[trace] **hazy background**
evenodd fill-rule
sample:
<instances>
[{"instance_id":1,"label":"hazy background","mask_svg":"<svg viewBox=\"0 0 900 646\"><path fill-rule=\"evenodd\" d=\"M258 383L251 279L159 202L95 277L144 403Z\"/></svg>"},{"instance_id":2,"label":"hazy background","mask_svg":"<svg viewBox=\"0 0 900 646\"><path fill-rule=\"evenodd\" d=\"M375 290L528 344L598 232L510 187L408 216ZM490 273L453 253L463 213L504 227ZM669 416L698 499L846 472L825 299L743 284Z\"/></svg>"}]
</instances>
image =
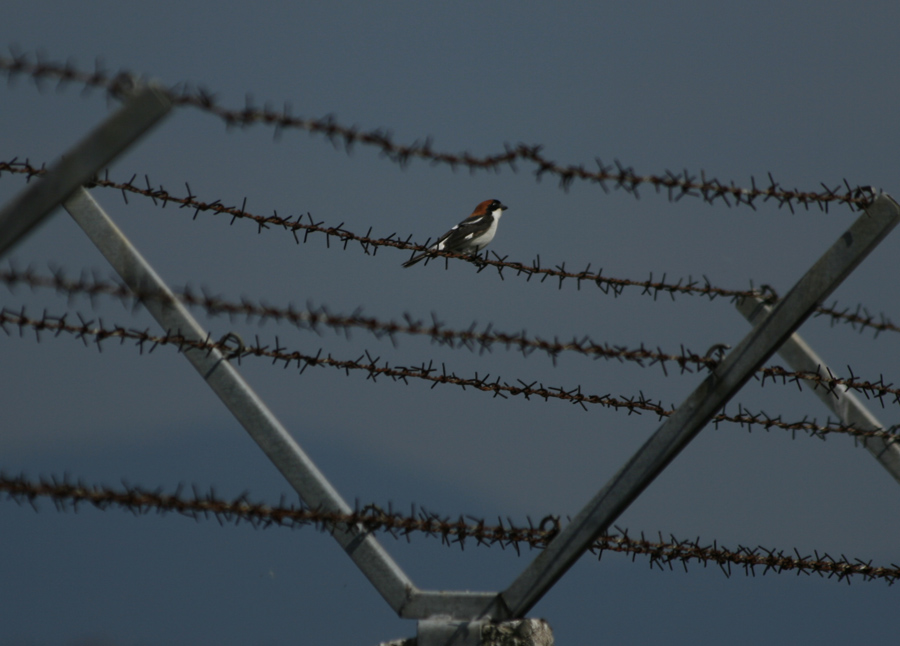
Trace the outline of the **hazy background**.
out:
<instances>
[{"instance_id":1,"label":"hazy background","mask_svg":"<svg viewBox=\"0 0 900 646\"><path fill-rule=\"evenodd\" d=\"M621 161L641 174L686 170L746 186L766 176L801 190L868 183L897 195L898 5L893 2L833 3L554 3L158 3L6 1L0 23L0 44L91 70L99 56L107 68L210 89L226 107L243 108L246 95L303 116L333 115L340 124L387 129L403 144L430 136L437 150L485 155L502 151L504 143L542 144L546 156L565 164ZM229 130L212 115L183 107L112 166L111 179L148 178L175 194L240 206L255 214L301 215L361 234L435 237L490 197L509 205L491 249L516 261L599 269L616 278L701 278L733 290L768 283L783 294L857 216L845 208L790 211L759 202L756 211L686 198L676 204L644 187L639 198L576 181L566 193L551 176L536 183L531 166L476 173L414 161L404 170L362 145L348 154L318 135L260 127ZM415 623L398 619L329 536L311 530L261 530L116 510L57 513L47 500L34 509L0 503L0 644L277 644L316 642L366 644L415 634ZM323 367L299 372L246 357L240 370L347 500L515 521L575 513L660 424L654 415L514 398L413 381L408 385ZM616 299L591 286L481 272L461 261L400 268L410 253L383 248L374 257L314 235L302 246L288 233L176 208L98 188L93 194L168 282L283 306L313 304L390 319L437 317L456 330L491 323L497 330L681 351L739 342L749 327L727 299L650 297L630 288ZM1 470L118 486L122 481L170 491L180 483L274 503L292 491L174 348L141 355L131 343L87 347L71 337L34 336L0 335ZM900 496L897 484L848 436L819 440L726 425L706 429L616 524L632 533L843 556L884 565L897 562ZM651 572L644 558L585 556L530 614L549 619L559 643L874 643L895 638L896 587L854 578L852 585L808 575L725 576L715 565ZM366 351L396 366L440 362L458 374L525 381L677 405L702 377L565 354L555 365L545 355L453 350L401 335L395 345L362 332L317 334L220 317L202 320L216 338L230 331L303 352L354 360ZM0 159L51 163L116 107L101 93L21 78L0 88ZM420 588L503 590L534 555L497 547L460 550L414 534L409 541L382 540ZM873 380L896 381L899 335L861 333L819 317L802 326L801 334L834 368ZM61 210L8 256L17 266L110 276L108 264ZM898 319L896 274L900 235L895 231L834 294L839 303ZM0 306L103 320L104 324L157 331L152 318L107 299L88 300L4 287ZM731 402L790 421L828 416L816 397L795 387L752 382ZM23 189L23 177L0 176L0 204ZM898 407L869 403L886 425L898 423Z\"/></svg>"}]
</instances>

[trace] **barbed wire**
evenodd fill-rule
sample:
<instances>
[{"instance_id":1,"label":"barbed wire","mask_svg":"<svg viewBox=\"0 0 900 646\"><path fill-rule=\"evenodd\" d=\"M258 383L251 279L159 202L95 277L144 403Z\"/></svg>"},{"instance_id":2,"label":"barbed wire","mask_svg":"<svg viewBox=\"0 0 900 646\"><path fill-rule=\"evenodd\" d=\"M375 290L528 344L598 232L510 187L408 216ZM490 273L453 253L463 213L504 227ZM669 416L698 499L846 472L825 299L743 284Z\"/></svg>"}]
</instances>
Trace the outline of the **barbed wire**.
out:
<instances>
[{"instance_id":1,"label":"barbed wire","mask_svg":"<svg viewBox=\"0 0 900 646\"><path fill-rule=\"evenodd\" d=\"M97 324L77 314L71 317L79 320L78 324L68 323L70 315L52 316L45 311L39 319L29 318L24 307L17 311L0 308L0 329L10 335L9 327L17 327L21 336L30 328L40 342L42 332L58 336L65 333L81 340L86 345L92 342L101 350L103 341L117 339L122 343L132 339L141 353L149 346L148 353L160 346L176 346L181 353L191 349L208 352L218 350L239 360L247 355L272 359L273 363L283 362L285 369L294 363L301 374L310 366L331 367L344 371L348 376L351 370L365 371L369 379L376 381L379 376L409 384L408 379L417 379L431 382L432 388L442 383L491 393L502 398L518 396L547 400L558 399L586 409L588 404L614 409L626 409L629 414L652 413L662 419L674 413L674 406L668 408L641 393L636 397L616 397L583 393L580 385L570 389L545 385L536 381L529 383L519 380L514 384L489 376L461 377L447 370L443 363L438 370L433 362L411 367L391 366L366 352L356 360L344 360L322 355L322 349L315 356L282 348L276 335L274 347L263 345L257 336L255 345L242 345L237 351L229 341L230 334L218 342L209 337L204 340L192 340L170 330L163 336L150 334L147 330L127 329L121 326L105 327L101 319ZM868 438L878 438L897 442L900 425L884 429L861 429L829 420L823 425L806 417L798 422L784 422L780 416L773 417L763 412L753 413L740 406L737 415L718 414L710 420L717 428L720 423L733 423L750 430L757 426L765 429L778 428L794 433L798 431L823 439L831 433L845 433L863 441ZM895 401L900 401L900 393L895 393Z\"/></svg>"},{"instance_id":2,"label":"barbed wire","mask_svg":"<svg viewBox=\"0 0 900 646\"><path fill-rule=\"evenodd\" d=\"M323 136L336 146L340 145L348 152L358 145L374 147L387 159L402 166L415 159L456 168L497 171L506 167L516 173L519 162L531 164L538 180L545 176L555 177L562 188L567 189L577 180L599 185L605 191L620 190L639 198L641 187L650 187L657 193L664 193L672 203L686 196L698 198L709 204L721 202L728 206L746 205L755 210L757 202L774 201L779 208L787 206L792 214L799 205L808 210L811 204L826 212L832 202L864 209L874 193L870 187L853 187L846 181L832 188L821 182L822 191L804 191L784 188L769 174L761 187L751 175L749 188L707 177L703 170L697 175L686 170L675 172L668 170L661 174L641 174L616 160L610 166L595 157L596 170L590 170L582 164L560 164L544 156L541 145L505 144L503 152L481 156L465 152L457 154L436 150L430 137L405 145L394 142L390 132L383 129L363 130L355 126L340 125L332 115L317 119L293 116L289 104L277 111L268 103L259 108L248 94L243 109L230 109L221 105L212 91L182 84L165 91L175 105L190 106L218 117L229 127L247 127L258 124L273 127L276 138L285 130L300 130ZM0 57L0 72L5 72L9 82L19 76L28 76L40 87L45 80L55 81L59 89L72 82L83 85L85 90L97 88L119 97L133 86L134 75L127 71L109 72L98 61L93 72L81 71L72 62L60 63L48 61L39 56L34 60L26 53L12 51L10 57Z\"/></svg>"},{"instance_id":3,"label":"barbed wire","mask_svg":"<svg viewBox=\"0 0 900 646\"><path fill-rule=\"evenodd\" d=\"M291 232L296 242L301 243L298 231L303 231L302 244L307 242L311 233L320 233L326 235L326 245L330 248L331 237L337 237L345 250L350 242L358 242L365 253L375 255L379 247L389 247L416 252L429 251L428 241L421 245L397 238L395 233L383 238L372 238L371 229L364 235L358 235L343 228L343 223L336 226L324 226L324 222L316 223L307 212L308 223L302 222L303 215L282 217L275 212L271 217L254 214L246 210L246 197L241 207L226 206L219 200L208 202L197 200L186 182L187 196L181 197L173 195L161 186L154 188L145 174L146 189L135 186L136 174L127 182L115 182L108 179L108 171L105 179L95 178L92 185L120 190L126 203L129 193L151 198L156 205L161 202L163 209L170 202L178 204L180 208L194 208L194 219L201 212L231 215L231 225L238 219L248 219L256 223L258 233L275 226ZM758 296L770 299L774 293L769 286L763 286L762 292L752 287L746 290L731 289L714 286L705 276L701 282L690 277L679 279L676 283L667 282L665 273L661 280L654 280L652 272L648 280L621 279L602 275L602 269L593 273L590 263L583 271L567 271L564 264L553 267L542 267L539 255L529 264L510 261L494 253L495 258L483 257L476 260L470 256L448 252L435 252L436 256L463 260L475 264L479 272L489 266L494 267L503 280L503 269L509 269L529 281L536 275L541 283L549 278L556 279L561 290L564 280L574 279L579 290L583 282L594 284L606 294L620 295L626 288L639 287L642 295L651 295L655 301L660 294L668 294L673 300L677 294L706 296L710 301L718 297L739 298ZM839 308L836 300L830 307L816 307L815 316L830 316L832 326L841 321L862 332L866 329L872 329L876 339L883 331L900 332L900 327L882 313L874 315L863 305ZM27 160L20 162L15 158L9 161L0 161L0 176L4 172L26 175L28 180L46 173L44 166L34 166Z\"/></svg>"},{"instance_id":4,"label":"barbed wire","mask_svg":"<svg viewBox=\"0 0 900 646\"><path fill-rule=\"evenodd\" d=\"M186 304L204 309L211 315L245 316L248 321L255 319L262 323L268 320L285 321L301 329L317 331L321 325L348 333L351 328L365 329L379 337L387 336L395 344L397 334L425 335L441 345L488 351L496 344L516 348L526 355L535 351L545 352L554 362L562 352L574 352L593 357L633 362L642 367L659 364L668 376L667 363L675 362L682 373L691 371L691 367L712 370L720 361L709 354L699 355L682 346L680 354L648 349L642 345L637 349L596 343L586 336L569 342L550 341L520 333L496 332L490 323L479 332L474 322L467 330L454 330L447 328L434 316L430 324L414 319L407 314L403 323L363 316L359 310L350 315L334 315L325 308L297 310L291 305L285 308L260 304L244 297L239 304L205 293L199 294L188 288L184 288L176 294ZM148 298L163 298L156 292L134 293L126 286L83 276L76 280L68 279L59 268L51 276L37 274L31 269L19 270L11 266L0 271L0 280L11 288L17 284L48 288L73 296L81 294L92 297L103 294L125 301L139 302ZM758 370L763 386L768 378L781 384L806 382L835 395L838 388L853 390L880 401L884 407L884 396L894 395L894 401L900 402L900 390L885 382L882 374L877 381L857 379L849 365L850 378L835 377L829 370L791 371L779 366L768 366Z\"/></svg>"},{"instance_id":5,"label":"barbed wire","mask_svg":"<svg viewBox=\"0 0 900 646\"><path fill-rule=\"evenodd\" d=\"M145 330L127 329L121 326L105 327L101 318L95 326L94 320L86 320L81 314L53 316L45 311L40 318L29 318L24 307L16 312L4 307L0 312L0 329L9 334L9 327L18 327L20 336L28 329L33 330L39 342L42 331L56 336L66 333L88 344L90 339L100 350L103 342L111 339L132 340L142 353L149 346L148 353L160 346L174 345L181 353L190 350L208 351L217 350L237 358L252 356L272 359L273 363L283 363L285 368L295 365L302 375L310 366L331 367L344 371L348 376L351 370L362 370L374 381L383 376L408 383L408 379L418 379L431 382L433 387L439 384L450 384L492 393L494 397L524 396L525 398L558 399L579 405L587 411L587 403L614 408L627 408L630 412L651 411L659 415L666 415L666 409L645 397L619 398L582 393L581 385L571 389L544 386L536 381L529 383L518 380L518 385L513 385L497 377L492 380L490 375L465 378L447 370L444 363L438 369L432 360L419 366L392 366L386 361L382 363L379 357L372 357L368 351L355 360L335 359L330 353L324 357L321 349L314 355L289 350L281 346L276 335L274 347L262 343L257 336L255 345L244 345L238 350L224 341L190 339L177 332L168 331L162 336L152 334ZM69 318L77 318L79 323L70 323Z\"/></svg>"},{"instance_id":6,"label":"barbed wire","mask_svg":"<svg viewBox=\"0 0 900 646\"><path fill-rule=\"evenodd\" d=\"M284 322L300 329L320 333L323 326L349 335L352 329L366 330L378 338L388 337L395 346L398 335L427 336L438 345L483 352L490 351L496 346L514 349L527 356L535 352L545 353L554 363L561 354L569 352L591 357L633 362L643 367L659 364L668 375L668 364L674 362L681 372L691 372L693 368L712 368L718 363L715 358L697 354L682 346L680 354L662 352L660 348L652 350L642 346L636 349L594 342L589 336L574 337L569 341L550 340L527 335L525 331L512 333L495 330L493 324L487 324L480 329L475 322L463 330L450 329L433 314L430 323L404 313L402 322L394 320L386 321L363 315L361 309L349 314L334 314L324 306L311 306L301 311L292 305L279 307L254 301L244 296L238 303L204 291L198 292L186 286L173 291L180 301L189 306L202 309L210 316L223 315L261 324L269 321ZM36 272L33 268L19 269L11 264L0 272L0 281L11 290L22 284L32 289L45 288L67 296L70 301L77 296L89 298L93 304L96 296L108 296L128 306L148 299L163 298L158 292L134 292L125 285L102 280L84 273L77 279L69 278L62 269L56 268L49 275Z\"/></svg>"},{"instance_id":7,"label":"barbed wire","mask_svg":"<svg viewBox=\"0 0 900 646\"><path fill-rule=\"evenodd\" d=\"M542 549L561 531L560 516L549 515L537 522L527 519L527 526L499 518L495 525L469 515L443 516L414 505L408 513L396 512L390 504L387 510L375 504L359 505L349 514L313 509L303 505L287 504L283 495L277 507L251 501L246 492L231 500L222 499L211 489L204 493L194 486L191 495L185 495L185 487L180 485L170 494L160 488L149 490L126 483L121 490L75 482L68 477L31 480L22 475L15 478L0 472L0 490L6 498L20 505L26 503L39 512L37 501L48 497L58 511L77 510L84 504L105 511L118 507L136 515L176 513L198 521L213 518L221 525L246 523L255 528L285 527L296 529L310 526L324 532L336 526L356 526L370 532L378 531L409 541L414 533L437 538L446 546L458 545L463 550L469 540L480 546L510 548L521 554L521 548ZM687 571L690 563L716 564L729 578L736 567L748 575L793 572L849 581L858 577L866 581L882 580L892 585L900 576L900 565L876 566L860 559L834 558L826 553L803 557L796 549L791 551L740 546L732 550L717 543L704 544L698 539L664 539L660 531L657 540L631 537L627 529L616 527L617 532L601 536L589 548L600 559L606 551L648 557L651 568L671 569L678 563Z\"/></svg>"},{"instance_id":8,"label":"barbed wire","mask_svg":"<svg viewBox=\"0 0 900 646\"><path fill-rule=\"evenodd\" d=\"M290 109L257 108L249 97L243 110L223 107L209 91L183 86L166 91L175 102L220 117L228 126L268 125L278 134L288 128L321 135L350 151L355 145L374 146L388 159L405 167L413 159L472 170L517 170L517 163L534 165L536 178L555 177L566 190L575 180L599 184L604 191L621 190L638 197L641 188L650 188L676 202L686 196L732 206L774 202L780 209L816 206L826 212L832 203L863 209L871 200L872 189L844 184L816 192L785 189L770 175L760 188L751 176L749 188L684 171L642 175L617 161L612 166L596 160L597 169L557 163L544 155L540 145L504 145L504 152L480 157L437 151L429 138L406 145L395 143L389 132L342 126L332 117L309 119L292 116ZM100 509L123 508L136 514L173 512L197 519L211 517L234 524L245 522L257 528L313 526L323 531L337 524L361 525L369 531L383 531L398 539L418 532L464 548L468 540L488 547L542 549L560 529L559 516L549 516L526 527L501 520L495 525L473 517L453 518L414 508L409 515L369 505L342 515L282 503L275 507L251 502L247 493L229 502L193 488L193 498L183 496L181 486L172 495L131 486L118 490L55 479L36 481L0 475L0 488L10 500L35 506L38 498L50 498L60 511L88 503ZM435 319L431 325L407 317L404 323L385 322L356 313L348 316L334 315L321 308L302 312L245 301L238 303L184 289L180 295L187 304L204 308L207 312L267 320L282 320L314 330L321 325L337 329L361 328L394 340L395 334L421 334L446 345L486 349L497 343L518 348L524 354L539 350L553 358L566 351L645 364L676 362L683 373L689 366L711 368L717 362L682 349L681 355L596 344L587 337L566 343L486 330L448 330ZM632 538L625 529L602 537L590 547L593 553L616 552L647 557L651 567L716 563L728 577L738 567L747 575L794 572L844 580L884 580L891 586L900 576L900 566L881 567L861 560L754 547L727 548L694 540ZM276 340L273 350L258 341L242 351L301 369L316 365L368 371L368 378L421 379L490 391L496 396L519 395L568 400L585 408L586 402L634 412L651 411L662 417L672 412L641 396L623 399L582 394L580 386L573 390L524 384L516 386L486 377L467 379L424 365L418 368L392 367L367 354L352 362L286 351ZM190 191L179 203L161 187L154 189L146 176L147 188L97 179L97 185L129 192L195 209L194 214L209 211L255 220L259 230L279 225L305 243L311 233L324 233L327 245L335 237L344 245L357 241L368 255L384 245L419 252L429 246L410 243L410 238L361 236L311 219L254 216L241 209L197 201ZM634 281L605 277L598 271L569 272L564 264L543 268L538 257L530 266L495 255L476 262L479 271L491 266L531 278L567 280L588 281L617 296L626 287L638 286L656 299L659 293L738 297L760 294L755 290L726 290L689 278L674 284L662 280ZM190 348L234 350L216 341L193 342L177 335L154 336L140 331L94 324L78 315L80 325L66 323L67 315L34 319L3 309L0 313L0 327L32 328L40 340L41 331L71 334L87 343L91 336L99 349L104 339L133 340L143 353L144 345L176 345L180 352ZM55 64L14 53L12 59L0 57L0 68L10 79L26 74L38 85L50 78L62 85L73 82L119 94L130 76L124 72L109 74L98 65L94 73L79 71L71 63ZM854 375L842 380L830 374L792 372L776 367L763 369L761 383L780 378L782 383L806 381L833 391L840 386L893 403L900 402L900 392L880 376L879 381L861 381ZM830 423L820 427L814 420L790 423L740 409L737 416L716 415L715 421L804 431L820 437L833 432L895 440L897 427L867 431ZM839 309L836 301L832 308L819 308L816 314L878 333L900 329L882 314L880 320L863 307ZM100 296L98 281L69 291ZM110 291L103 294L126 298Z\"/></svg>"}]
</instances>

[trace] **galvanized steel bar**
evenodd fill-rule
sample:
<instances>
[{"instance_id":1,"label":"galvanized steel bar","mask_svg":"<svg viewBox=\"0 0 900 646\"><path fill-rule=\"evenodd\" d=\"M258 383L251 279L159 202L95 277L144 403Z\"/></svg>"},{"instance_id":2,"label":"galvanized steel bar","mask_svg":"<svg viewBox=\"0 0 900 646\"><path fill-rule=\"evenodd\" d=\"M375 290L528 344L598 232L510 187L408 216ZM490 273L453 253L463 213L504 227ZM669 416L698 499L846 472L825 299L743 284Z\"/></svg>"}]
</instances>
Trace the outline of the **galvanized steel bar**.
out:
<instances>
[{"instance_id":1,"label":"galvanized steel bar","mask_svg":"<svg viewBox=\"0 0 900 646\"><path fill-rule=\"evenodd\" d=\"M884 426L847 387L838 385L833 388L820 387L813 383L812 390L840 420L843 424L862 431L883 430ZM815 351L797 334L793 334L781 347L778 352L795 371L828 374L835 374ZM900 446L897 439L886 439L879 437L863 437L858 439L888 472L894 478L900 483ZM737 309L754 325L771 312L772 308L757 297L746 297L736 303Z\"/></svg>"},{"instance_id":2,"label":"galvanized steel bar","mask_svg":"<svg viewBox=\"0 0 900 646\"><path fill-rule=\"evenodd\" d=\"M57 206L131 145L169 112L172 106L171 100L165 93L151 86L145 86L134 93L121 108L111 115L73 149L65 154L43 177L18 194L0 213L0 258Z\"/></svg>"},{"instance_id":3,"label":"galvanized steel bar","mask_svg":"<svg viewBox=\"0 0 900 646\"><path fill-rule=\"evenodd\" d=\"M696 435L709 420L794 331L890 231L900 220L900 207L889 197L879 196L872 204L799 281L767 318L760 322L665 422L644 445L501 595L514 618L523 616L574 563L592 543L639 495Z\"/></svg>"},{"instance_id":4,"label":"galvanized steel bar","mask_svg":"<svg viewBox=\"0 0 900 646\"><path fill-rule=\"evenodd\" d=\"M268 408L219 350L201 350L184 346L183 351L186 357L302 498L309 507L345 514L352 510ZM80 187L63 205L132 290L136 293L150 295L142 302L164 329L192 341L207 341L208 335L87 191ZM360 526L332 528L331 533L392 608L399 613L417 589L372 535Z\"/></svg>"}]
</instances>

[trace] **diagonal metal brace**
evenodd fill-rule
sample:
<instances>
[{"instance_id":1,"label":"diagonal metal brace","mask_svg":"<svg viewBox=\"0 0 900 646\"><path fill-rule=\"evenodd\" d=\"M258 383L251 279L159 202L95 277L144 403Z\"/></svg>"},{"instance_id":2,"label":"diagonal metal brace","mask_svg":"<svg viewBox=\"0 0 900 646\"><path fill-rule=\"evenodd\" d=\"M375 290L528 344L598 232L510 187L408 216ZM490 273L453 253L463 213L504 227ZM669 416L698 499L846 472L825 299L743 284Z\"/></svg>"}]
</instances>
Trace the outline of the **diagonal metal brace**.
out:
<instances>
[{"instance_id":1,"label":"diagonal metal brace","mask_svg":"<svg viewBox=\"0 0 900 646\"><path fill-rule=\"evenodd\" d=\"M900 221L900 206L888 196L880 195L869 207L812 267L764 320L760 322L661 426L639 450L535 559L501 596L513 617L523 617L591 545L662 471L757 370L803 322L811 313Z\"/></svg>"},{"instance_id":2,"label":"diagonal metal brace","mask_svg":"<svg viewBox=\"0 0 900 646\"><path fill-rule=\"evenodd\" d=\"M183 352L185 356L310 508L349 514L352 510L282 425L221 352L215 349L209 351L184 346ZM81 187L63 204L66 209L132 290L143 297L143 304L165 330L191 341L207 341L208 335L87 191ZM418 590L370 532L360 525L335 525L329 531L393 609L399 613Z\"/></svg>"},{"instance_id":3,"label":"diagonal metal brace","mask_svg":"<svg viewBox=\"0 0 900 646\"><path fill-rule=\"evenodd\" d=\"M812 391L844 424L863 431L881 430L886 428L869 410L854 393L844 386L838 386L832 389L815 386ZM798 334L793 334L781 347L778 352L795 371L814 373L834 374L825 362ZM890 475L900 483L900 438L886 439L882 437L865 437L858 439ZM745 297L736 303L737 308L751 324L770 314L772 308L757 297Z\"/></svg>"}]
</instances>

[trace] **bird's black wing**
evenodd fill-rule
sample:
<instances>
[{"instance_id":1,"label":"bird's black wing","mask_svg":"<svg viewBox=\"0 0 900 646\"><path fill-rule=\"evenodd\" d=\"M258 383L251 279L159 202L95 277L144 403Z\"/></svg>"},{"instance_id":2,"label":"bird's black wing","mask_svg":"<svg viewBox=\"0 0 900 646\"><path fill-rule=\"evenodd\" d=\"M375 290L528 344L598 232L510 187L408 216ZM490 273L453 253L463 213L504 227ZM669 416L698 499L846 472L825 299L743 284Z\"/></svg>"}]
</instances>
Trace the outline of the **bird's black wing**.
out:
<instances>
[{"instance_id":1,"label":"bird's black wing","mask_svg":"<svg viewBox=\"0 0 900 646\"><path fill-rule=\"evenodd\" d=\"M470 217L454 227L438 240L433 248L440 250L452 252L457 251L466 245L469 240L478 237L490 228L493 219L489 216L480 216L476 217Z\"/></svg>"},{"instance_id":2,"label":"bird's black wing","mask_svg":"<svg viewBox=\"0 0 900 646\"><path fill-rule=\"evenodd\" d=\"M490 228L491 220L490 216L478 216L468 218L452 228L437 240L435 244L430 247L431 250L454 252L463 248L468 241L479 236ZM403 264L403 268L412 266L431 254L427 252L422 252Z\"/></svg>"}]
</instances>

